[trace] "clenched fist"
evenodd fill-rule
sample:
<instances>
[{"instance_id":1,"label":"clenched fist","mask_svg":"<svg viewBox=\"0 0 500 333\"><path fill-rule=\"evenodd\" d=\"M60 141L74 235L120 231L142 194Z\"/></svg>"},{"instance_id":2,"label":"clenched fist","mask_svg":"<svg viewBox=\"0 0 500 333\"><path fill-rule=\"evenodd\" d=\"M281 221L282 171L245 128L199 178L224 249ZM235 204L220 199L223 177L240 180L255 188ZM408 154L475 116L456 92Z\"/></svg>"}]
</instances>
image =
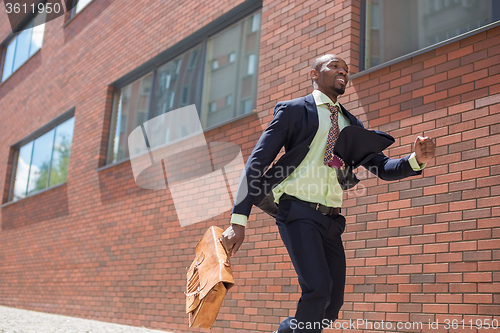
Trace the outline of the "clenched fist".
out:
<instances>
[{"instance_id":1,"label":"clenched fist","mask_svg":"<svg viewBox=\"0 0 500 333\"><path fill-rule=\"evenodd\" d=\"M433 159L435 155L435 145L431 138L418 136L415 141L414 146L414 150L416 157L417 163L420 164L427 163Z\"/></svg>"}]
</instances>

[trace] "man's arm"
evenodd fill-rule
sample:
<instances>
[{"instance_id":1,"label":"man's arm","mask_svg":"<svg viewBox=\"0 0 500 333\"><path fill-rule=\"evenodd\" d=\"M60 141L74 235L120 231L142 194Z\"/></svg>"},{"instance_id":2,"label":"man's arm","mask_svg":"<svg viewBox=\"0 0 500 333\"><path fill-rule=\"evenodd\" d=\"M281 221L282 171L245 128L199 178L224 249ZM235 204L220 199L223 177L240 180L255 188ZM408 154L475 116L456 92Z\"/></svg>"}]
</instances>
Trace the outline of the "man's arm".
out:
<instances>
[{"instance_id":1,"label":"man's arm","mask_svg":"<svg viewBox=\"0 0 500 333\"><path fill-rule=\"evenodd\" d=\"M260 186L261 178L266 168L272 163L287 140L290 126L290 117L286 109L286 104L282 103L278 103L275 107L272 120L259 139L254 149L248 159L241 177L232 212L231 221L231 225L223 233L222 238L222 242L232 257L239 249L244 240L246 223L255 199L263 189Z\"/></svg>"},{"instance_id":2,"label":"man's arm","mask_svg":"<svg viewBox=\"0 0 500 333\"><path fill-rule=\"evenodd\" d=\"M397 180L416 175L420 175L427 162L428 162L434 158L435 152L435 145L431 138L418 136L415 141L413 153L402 158L393 159L389 158L382 153L377 154L363 165L366 169L381 179L389 181ZM355 118L357 122L357 126L364 128L363 124L359 119Z\"/></svg>"},{"instance_id":3,"label":"man's arm","mask_svg":"<svg viewBox=\"0 0 500 333\"><path fill-rule=\"evenodd\" d=\"M402 179L411 176L421 174L424 167L435 155L435 145L431 138L418 136L415 141L413 153L405 157L397 159L392 159L387 157L382 153L380 153L363 165L365 168L380 178L389 181Z\"/></svg>"}]
</instances>

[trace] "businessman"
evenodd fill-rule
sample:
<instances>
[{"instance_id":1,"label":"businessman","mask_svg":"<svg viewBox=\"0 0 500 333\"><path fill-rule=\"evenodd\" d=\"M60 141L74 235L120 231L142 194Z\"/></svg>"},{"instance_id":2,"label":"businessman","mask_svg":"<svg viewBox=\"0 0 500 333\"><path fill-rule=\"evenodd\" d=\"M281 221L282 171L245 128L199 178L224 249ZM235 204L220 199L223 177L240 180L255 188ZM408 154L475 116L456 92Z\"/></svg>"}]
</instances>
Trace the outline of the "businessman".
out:
<instances>
[{"instance_id":1,"label":"businessman","mask_svg":"<svg viewBox=\"0 0 500 333\"><path fill-rule=\"evenodd\" d=\"M295 315L282 321L277 333L320 332L336 319L343 303L346 269L346 261L341 236L345 228L345 219L341 214L343 191L351 186L344 179L353 179L352 170L359 165L350 160L344 160L348 154L366 153L366 146L362 144L341 154L334 148L340 133L345 128L345 133L361 133L346 139L351 142L372 142L368 135L378 135L363 129L363 124L343 107L336 99L345 92L348 81L348 66L340 56L328 54L313 60L310 73L314 91L307 96L279 103L275 106L273 119L263 133L248 160L241 178L232 213L230 226L224 231L222 241L232 256L236 253L244 240L246 223L253 204L275 217L283 243L286 247L297 275L302 292ZM435 146L430 138L417 136L412 154L399 159L390 159L380 151L373 152L359 163L380 178L386 180L396 180L420 174L427 163L435 156ZM285 153L276 163L270 166L284 145Z\"/></svg>"}]
</instances>

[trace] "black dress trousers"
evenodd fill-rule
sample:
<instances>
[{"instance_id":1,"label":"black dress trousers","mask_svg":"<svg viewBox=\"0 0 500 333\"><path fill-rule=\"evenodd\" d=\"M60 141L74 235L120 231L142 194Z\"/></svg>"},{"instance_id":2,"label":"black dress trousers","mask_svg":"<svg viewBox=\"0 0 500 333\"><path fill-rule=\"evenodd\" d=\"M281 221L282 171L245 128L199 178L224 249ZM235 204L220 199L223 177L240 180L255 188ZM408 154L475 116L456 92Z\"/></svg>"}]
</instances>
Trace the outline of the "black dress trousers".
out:
<instances>
[{"instance_id":1,"label":"black dress trousers","mask_svg":"<svg viewBox=\"0 0 500 333\"><path fill-rule=\"evenodd\" d=\"M341 236L345 228L345 218L341 215L330 217L324 215L310 206L302 202L287 199L280 201L276 221L282 239L287 249L298 277L298 281L302 291L295 316L287 318L280 325L278 333L319 332L338 318L338 314L343 303L346 269L346 261Z\"/></svg>"}]
</instances>

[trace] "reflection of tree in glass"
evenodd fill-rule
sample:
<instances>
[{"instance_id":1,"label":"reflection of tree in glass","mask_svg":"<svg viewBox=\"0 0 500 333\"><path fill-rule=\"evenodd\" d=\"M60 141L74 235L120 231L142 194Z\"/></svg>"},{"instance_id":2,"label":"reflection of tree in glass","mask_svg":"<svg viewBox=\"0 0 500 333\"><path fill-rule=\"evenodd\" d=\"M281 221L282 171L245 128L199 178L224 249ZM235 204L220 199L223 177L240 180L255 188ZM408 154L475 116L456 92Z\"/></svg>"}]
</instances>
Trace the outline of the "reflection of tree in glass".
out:
<instances>
[{"instance_id":1,"label":"reflection of tree in glass","mask_svg":"<svg viewBox=\"0 0 500 333\"><path fill-rule=\"evenodd\" d=\"M53 186L62 183L66 181L69 162L70 152L72 140L65 135L60 136L60 142L56 142L54 148L52 160L52 166L50 174L50 182L49 186ZM41 167L39 172L37 172L38 179L37 179L35 187L35 191L41 190L47 187L47 184L49 172L49 163L44 162Z\"/></svg>"},{"instance_id":2,"label":"reflection of tree in glass","mask_svg":"<svg viewBox=\"0 0 500 333\"><path fill-rule=\"evenodd\" d=\"M44 162L38 171L35 171L34 176L36 180L34 188L29 191L31 193L36 192L40 190L45 189L47 186L48 175L49 165L47 162Z\"/></svg>"}]
</instances>

